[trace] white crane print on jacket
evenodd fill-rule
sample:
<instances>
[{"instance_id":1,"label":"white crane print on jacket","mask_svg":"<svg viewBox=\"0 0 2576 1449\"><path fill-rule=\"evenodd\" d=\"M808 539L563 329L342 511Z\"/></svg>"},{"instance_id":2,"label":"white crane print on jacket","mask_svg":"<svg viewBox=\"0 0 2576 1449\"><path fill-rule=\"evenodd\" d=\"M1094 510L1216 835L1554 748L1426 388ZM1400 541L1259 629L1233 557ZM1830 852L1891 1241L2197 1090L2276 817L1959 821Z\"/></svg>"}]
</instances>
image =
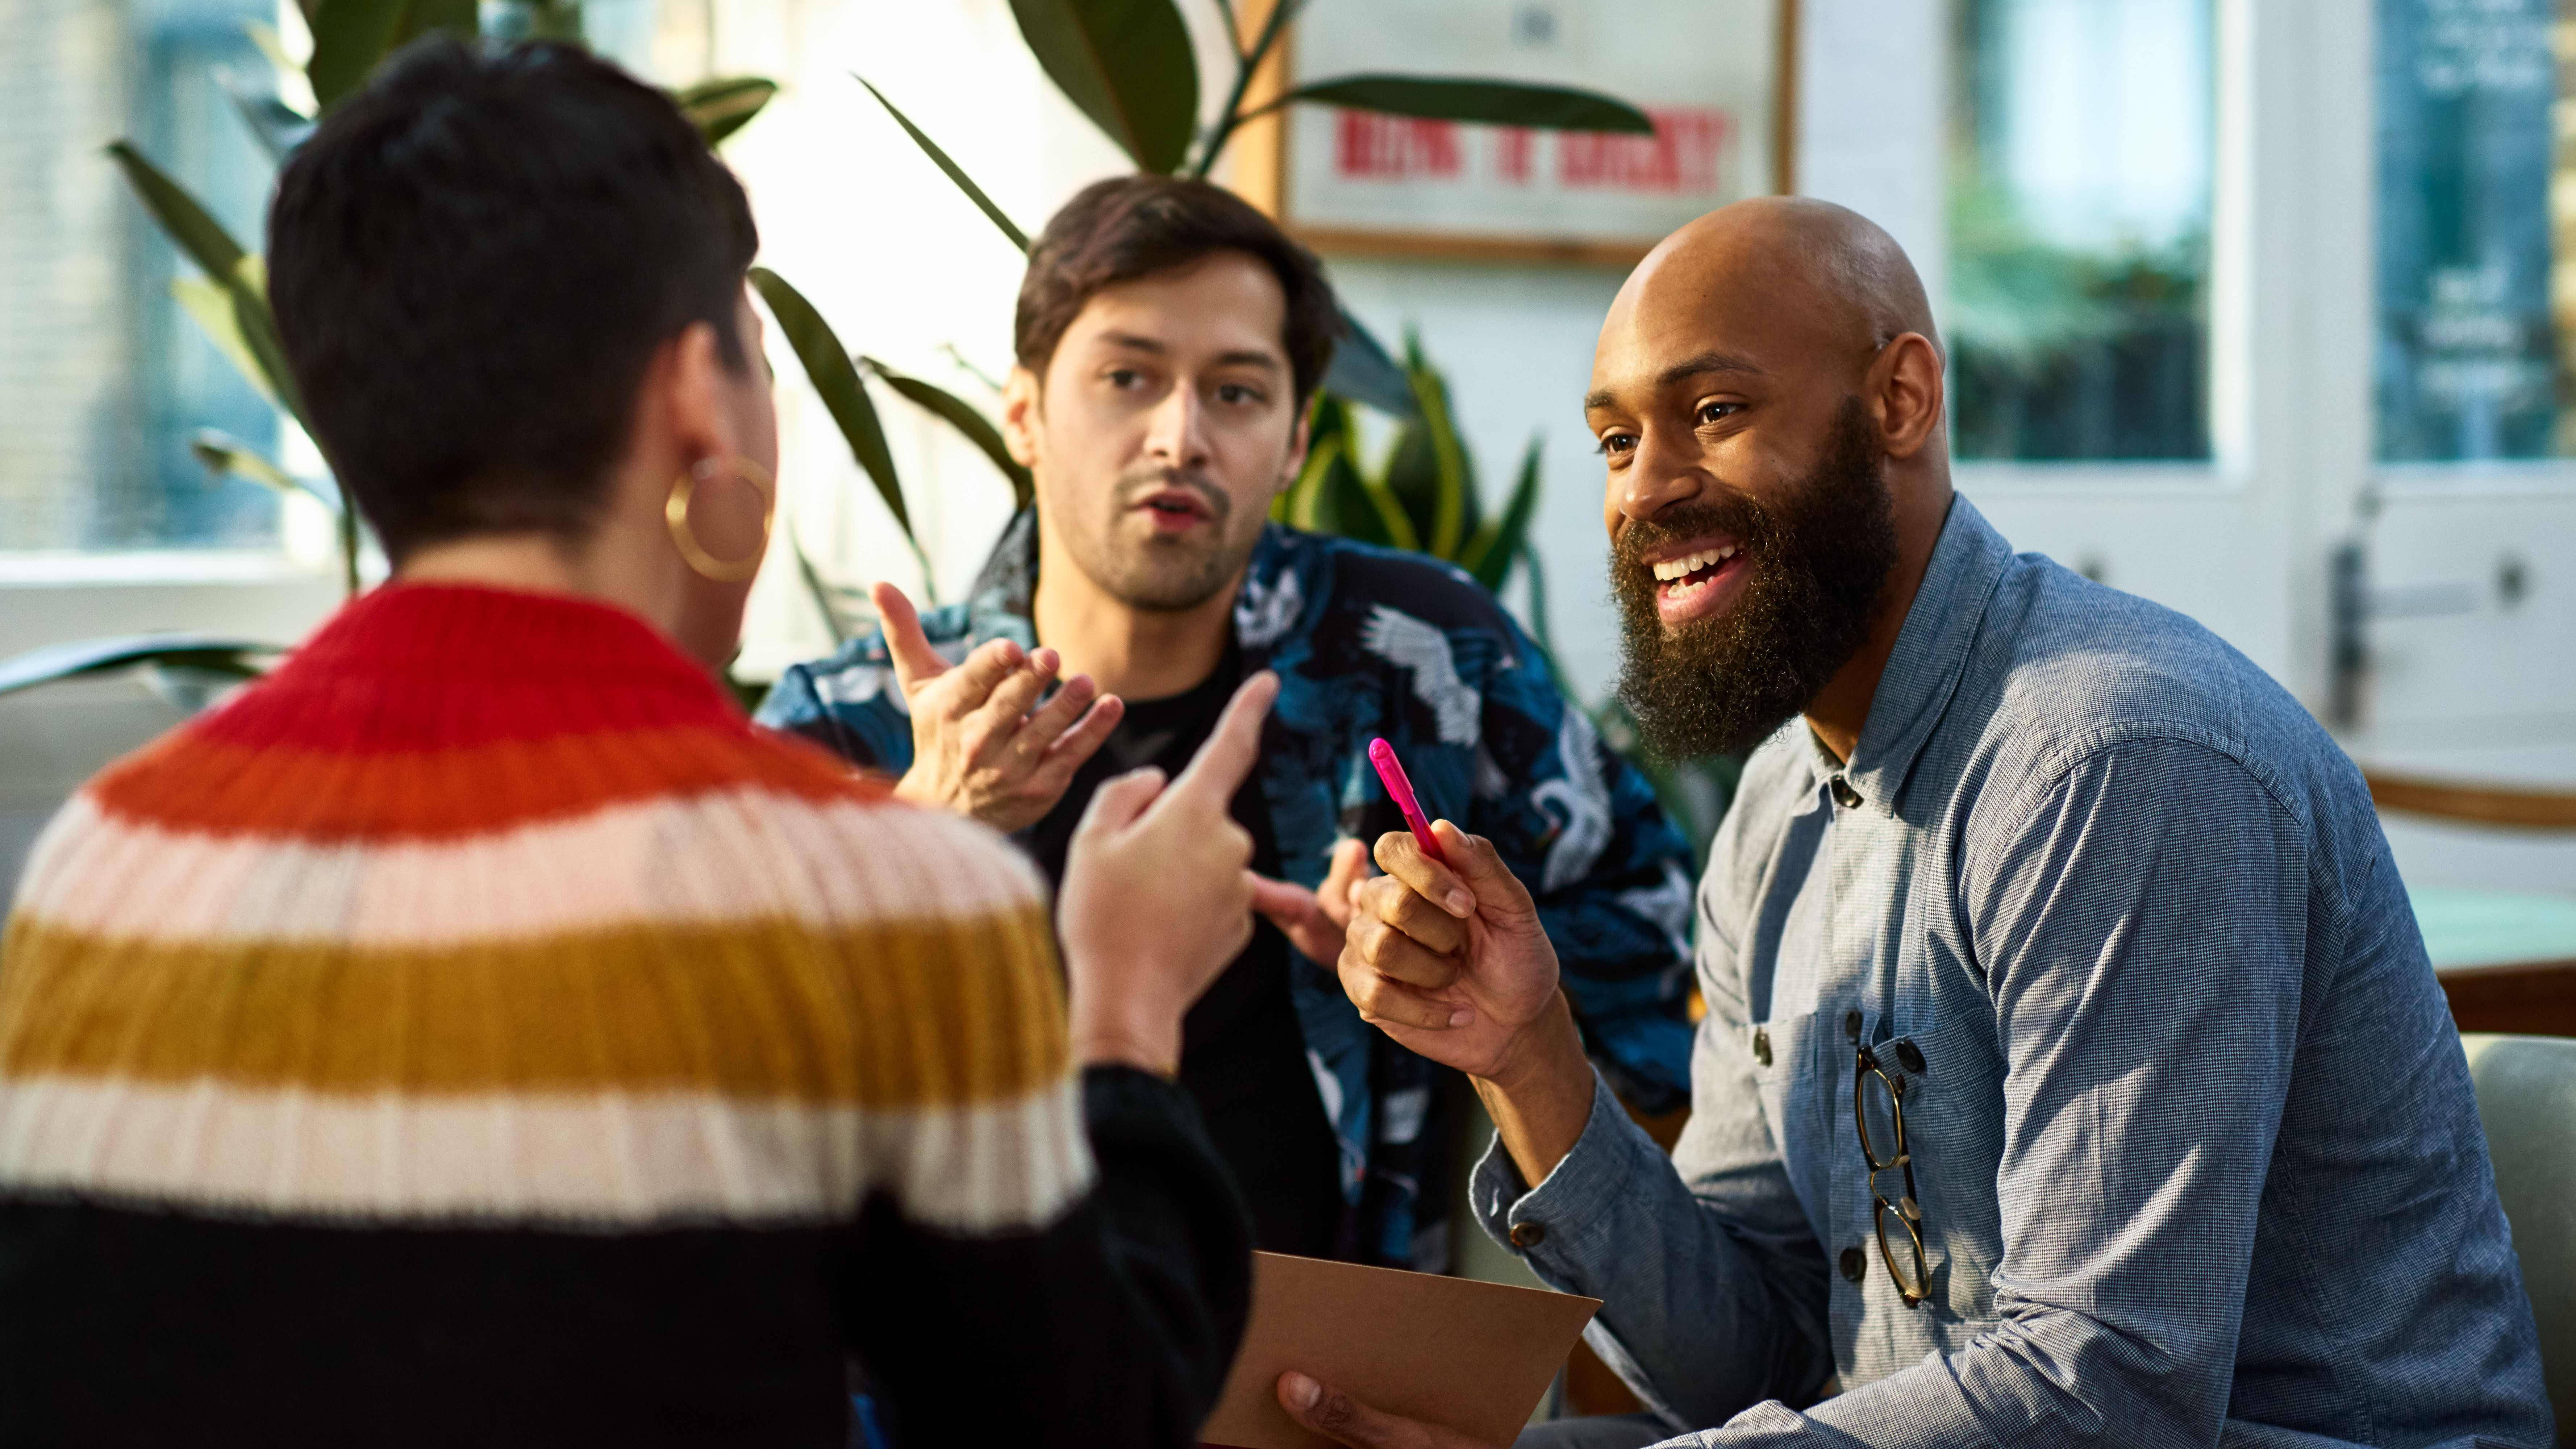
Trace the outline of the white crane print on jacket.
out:
<instances>
[{"instance_id":1,"label":"white crane print on jacket","mask_svg":"<svg viewBox=\"0 0 2576 1449\"><path fill-rule=\"evenodd\" d=\"M1591 722L1580 708L1567 701L1562 705L1557 745L1565 776L1541 782L1530 791L1533 801L1558 819L1559 831L1548 851L1542 870L1542 890L1550 893L1587 876L1612 838L1610 790L1601 765L1601 744ZM1361 634L1363 647L1412 674L1413 691L1432 711L1443 743L1473 746L1480 742L1481 697L1459 677L1447 635L1427 621L1382 604L1373 608Z\"/></svg>"},{"instance_id":2,"label":"white crane print on jacket","mask_svg":"<svg viewBox=\"0 0 2576 1449\"><path fill-rule=\"evenodd\" d=\"M1441 742L1473 747L1479 740L1480 695L1459 677L1448 638L1442 630L1422 619L1381 604L1374 607L1360 637L1363 647L1412 674L1414 691L1433 712Z\"/></svg>"}]
</instances>

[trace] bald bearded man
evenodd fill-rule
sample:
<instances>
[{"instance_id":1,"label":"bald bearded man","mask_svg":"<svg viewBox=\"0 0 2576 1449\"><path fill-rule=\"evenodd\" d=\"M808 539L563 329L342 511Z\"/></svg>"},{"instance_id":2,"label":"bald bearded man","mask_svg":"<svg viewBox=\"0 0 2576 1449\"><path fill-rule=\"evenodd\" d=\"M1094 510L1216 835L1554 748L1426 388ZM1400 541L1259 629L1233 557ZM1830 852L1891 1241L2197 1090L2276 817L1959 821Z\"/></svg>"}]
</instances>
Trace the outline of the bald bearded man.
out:
<instances>
[{"instance_id":1,"label":"bald bearded man","mask_svg":"<svg viewBox=\"0 0 2576 1449\"><path fill-rule=\"evenodd\" d=\"M1678 753L1758 745L1698 893L1697 972L1708 1007L1694 1050L1694 1116L1669 1161L1624 1115L1587 1066L1528 896L1481 841L1438 825L1453 874L1398 834L1382 838L1339 969L1364 1014L1413 1051L1468 1071L1501 1131L1471 1185L1481 1223L1551 1284L1605 1300L1588 1337L1654 1411L1641 1421L1550 1425L1525 1442L1630 1447L1689 1430L1688 1445L2548 1445L2552 1432L2533 1329L2456 1036L2359 773L2291 697L2241 655L2185 618L2010 549L1948 480L1941 355L1919 280L1884 232L1837 206L1774 198L1717 211L1662 243L1625 284L1602 330L1587 415L1608 459L1607 519L1626 627L1625 694L1650 736ZM1278 1394L1304 1424L1366 1449L1465 1449L1453 1431L1396 1420L1294 1372Z\"/></svg>"}]
</instances>

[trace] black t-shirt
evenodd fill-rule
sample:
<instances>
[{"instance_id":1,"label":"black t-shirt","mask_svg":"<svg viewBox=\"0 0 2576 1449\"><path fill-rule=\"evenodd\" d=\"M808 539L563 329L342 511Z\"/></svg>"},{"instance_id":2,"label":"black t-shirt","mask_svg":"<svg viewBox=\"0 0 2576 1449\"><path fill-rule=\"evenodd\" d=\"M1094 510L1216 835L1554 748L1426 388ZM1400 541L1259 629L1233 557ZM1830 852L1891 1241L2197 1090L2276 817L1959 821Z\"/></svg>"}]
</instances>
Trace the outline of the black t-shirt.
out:
<instances>
[{"instance_id":1,"label":"black t-shirt","mask_svg":"<svg viewBox=\"0 0 2576 1449\"><path fill-rule=\"evenodd\" d=\"M1337 1257L1344 1206L1339 1184L1339 1149L1311 1072L1290 989L1288 942L1267 920L1256 918L1254 938L1185 1016L1180 1080L1197 1101L1211 1137L1251 1203L1258 1247L1268 1251L1314 1257ZM1072 834L1097 787L1112 776L1152 764L1177 777L1212 731L1241 676L1240 656L1232 648L1211 677L1184 694L1160 700L1127 701L1124 717L1046 817L1017 836L1052 882L1060 885ZM1278 851L1257 779L1248 777L1232 801L1231 814L1254 838L1254 869L1273 878L1280 874Z\"/></svg>"}]
</instances>

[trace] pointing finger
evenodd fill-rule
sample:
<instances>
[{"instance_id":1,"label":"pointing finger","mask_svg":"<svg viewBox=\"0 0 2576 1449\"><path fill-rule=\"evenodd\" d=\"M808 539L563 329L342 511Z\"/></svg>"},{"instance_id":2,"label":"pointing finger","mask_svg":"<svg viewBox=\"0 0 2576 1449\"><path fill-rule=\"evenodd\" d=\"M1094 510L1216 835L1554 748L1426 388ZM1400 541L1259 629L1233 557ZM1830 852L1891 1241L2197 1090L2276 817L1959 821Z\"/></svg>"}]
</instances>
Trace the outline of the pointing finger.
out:
<instances>
[{"instance_id":1,"label":"pointing finger","mask_svg":"<svg viewBox=\"0 0 2576 1449\"><path fill-rule=\"evenodd\" d=\"M877 611L899 685L908 695L915 686L943 674L949 666L928 643L916 610L906 596L891 583L879 582L870 589L870 598Z\"/></svg>"},{"instance_id":2,"label":"pointing finger","mask_svg":"<svg viewBox=\"0 0 2576 1449\"><path fill-rule=\"evenodd\" d=\"M1257 759L1262 721L1279 690L1279 677L1266 669L1246 679L1234 694L1218 724L1173 786L1173 794L1215 803L1221 809L1230 801Z\"/></svg>"}]
</instances>

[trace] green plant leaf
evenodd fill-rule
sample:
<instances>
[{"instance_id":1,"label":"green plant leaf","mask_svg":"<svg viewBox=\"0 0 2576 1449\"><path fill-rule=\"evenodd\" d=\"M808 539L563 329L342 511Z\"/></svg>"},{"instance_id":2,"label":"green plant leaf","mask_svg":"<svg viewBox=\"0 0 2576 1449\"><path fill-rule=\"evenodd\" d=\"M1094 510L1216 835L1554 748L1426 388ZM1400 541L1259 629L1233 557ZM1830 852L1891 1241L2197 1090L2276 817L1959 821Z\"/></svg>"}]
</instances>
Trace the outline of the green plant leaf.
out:
<instances>
[{"instance_id":1,"label":"green plant leaf","mask_svg":"<svg viewBox=\"0 0 2576 1449\"><path fill-rule=\"evenodd\" d=\"M0 695L79 676L145 664L182 665L200 669L251 676L259 672L250 660L284 652L279 646L245 638L199 633L170 632L110 637L43 646L0 661Z\"/></svg>"},{"instance_id":2,"label":"green plant leaf","mask_svg":"<svg viewBox=\"0 0 2576 1449\"><path fill-rule=\"evenodd\" d=\"M749 274L862 469L866 472L904 534L918 548L882 426L852 358L819 312L785 279L766 267L753 267Z\"/></svg>"},{"instance_id":3,"label":"green plant leaf","mask_svg":"<svg viewBox=\"0 0 2576 1449\"><path fill-rule=\"evenodd\" d=\"M1454 561L1474 525L1474 484L1471 468L1449 411L1445 382L1421 355L1418 339L1408 338L1405 371L1416 406L1415 417L1401 428L1384 476L1385 487L1404 510L1425 550L1442 559Z\"/></svg>"},{"instance_id":4,"label":"green plant leaf","mask_svg":"<svg viewBox=\"0 0 2576 1449\"><path fill-rule=\"evenodd\" d=\"M188 446L193 457L212 474L237 476L280 492L314 498L336 513L342 505L335 491L326 491L322 485L290 474L256 448L218 429L202 428L193 433Z\"/></svg>"},{"instance_id":5,"label":"green plant leaf","mask_svg":"<svg viewBox=\"0 0 2576 1449\"><path fill-rule=\"evenodd\" d=\"M394 43L409 5L406 0L319 0L309 10L313 46L305 71L318 108L326 112L346 95L360 88Z\"/></svg>"},{"instance_id":6,"label":"green plant leaf","mask_svg":"<svg viewBox=\"0 0 2576 1449\"><path fill-rule=\"evenodd\" d=\"M170 290L179 304L242 375L273 404L279 402L268 379L245 342L235 318L230 288L201 278L183 277L172 280Z\"/></svg>"},{"instance_id":7,"label":"green plant leaf","mask_svg":"<svg viewBox=\"0 0 2576 1449\"><path fill-rule=\"evenodd\" d=\"M698 129L711 148L719 144L755 118L778 92L778 84L762 77L735 77L707 80L679 91L674 98L682 111Z\"/></svg>"},{"instance_id":8,"label":"green plant leaf","mask_svg":"<svg viewBox=\"0 0 2576 1449\"><path fill-rule=\"evenodd\" d=\"M1181 167L1196 130L1198 81L1193 50L1183 20L1171 0L1011 0L1023 39L1061 91L1147 172L1170 175Z\"/></svg>"},{"instance_id":9,"label":"green plant leaf","mask_svg":"<svg viewBox=\"0 0 2576 1449\"><path fill-rule=\"evenodd\" d=\"M302 69L287 52L282 38L274 25L258 20L246 20L241 23L243 32L281 74L301 74Z\"/></svg>"},{"instance_id":10,"label":"green plant leaf","mask_svg":"<svg viewBox=\"0 0 2576 1449\"><path fill-rule=\"evenodd\" d=\"M235 84L225 71L218 78L244 124L273 163L282 162L287 154L311 134L315 123L276 98Z\"/></svg>"},{"instance_id":11,"label":"green plant leaf","mask_svg":"<svg viewBox=\"0 0 2576 1449\"><path fill-rule=\"evenodd\" d=\"M1534 514L1539 489L1542 448L1541 438L1534 435L1525 453L1517 481L1502 513L1479 528L1461 553L1457 562L1489 590L1499 591L1516 557L1524 552L1528 527Z\"/></svg>"},{"instance_id":12,"label":"green plant leaf","mask_svg":"<svg viewBox=\"0 0 2576 1449\"><path fill-rule=\"evenodd\" d=\"M1029 238L951 158L870 82L854 73L853 78L869 91L915 143L939 168L1004 234L1024 255L1030 248Z\"/></svg>"},{"instance_id":13,"label":"green plant leaf","mask_svg":"<svg viewBox=\"0 0 2576 1449\"><path fill-rule=\"evenodd\" d=\"M1373 335L1345 308L1340 312L1345 330L1334 351L1321 387L1327 392L1357 401L1396 418L1413 417L1417 407L1407 376Z\"/></svg>"},{"instance_id":14,"label":"green plant leaf","mask_svg":"<svg viewBox=\"0 0 2576 1449\"><path fill-rule=\"evenodd\" d=\"M479 0L405 0L388 53L434 31L446 31L466 41L479 36Z\"/></svg>"},{"instance_id":15,"label":"green plant leaf","mask_svg":"<svg viewBox=\"0 0 2576 1449\"><path fill-rule=\"evenodd\" d=\"M245 347L269 381L272 396L302 425L305 416L301 396L284 355L267 299L264 260L252 254L237 264L228 284L234 319Z\"/></svg>"},{"instance_id":16,"label":"green plant leaf","mask_svg":"<svg viewBox=\"0 0 2576 1449\"><path fill-rule=\"evenodd\" d=\"M304 69L318 108L326 112L341 99L361 88L389 53L424 35L443 30L469 40L479 34L479 7L475 0L320 0L307 8L313 40L312 56Z\"/></svg>"},{"instance_id":17,"label":"green plant leaf","mask_svg":"<svg viewBox=\"0 0 2576 1449\"><path fill-rule=\"evenodd\" d=\"M118 164L141 202L171 241L217 284L230 277L246 253L243 247L180 185L155 166L127 141L117 140L105 149Z\"/></svg>"},{"instance_id":18,"label":"green plant leaf","mask_svg":"<svg viewBox=\"0 0 2576 1449\"><path fill-rule=\"evenodd\" d=\"M862 357L862 364L911 402L938 415L979 448L1005 476L1013 491L1015 510L1033 506L1035 486L1030 471L1013 458L997 426L976 408L933 384L905 375L874 359Z\"/></svg>"},{"instance_id":19,"label":"green plant leaf","mask_svg":"<svg viewBox=\"0 0 2576 1449\"><path fill-rule=\"evenodd\" d=\"M1422 431L1432 447L1436 487L1433 497L1433 524L1425 533L1430 552L1443 559L1454 560L1476 521L1475 483L1471 464L1450 411L1445 378L1421 358L1417 339L1408 341L1408 367L1422 420Z\"/></svg>"},{"instance_id":20,"label":"green plant leaf","mask_svg":"<svg viewBox=\"0 0 2576 1449\"><path fill-rule=\"evenodd\" d=\"M1613 97L1584 89L1473 78L1373 73L1335 77L1294 88L1260 109L1267 110L1298 101L1419 118L1479 124L1653 135L1654 125L1641 109Z\"/></svg>"}]
</instances>

